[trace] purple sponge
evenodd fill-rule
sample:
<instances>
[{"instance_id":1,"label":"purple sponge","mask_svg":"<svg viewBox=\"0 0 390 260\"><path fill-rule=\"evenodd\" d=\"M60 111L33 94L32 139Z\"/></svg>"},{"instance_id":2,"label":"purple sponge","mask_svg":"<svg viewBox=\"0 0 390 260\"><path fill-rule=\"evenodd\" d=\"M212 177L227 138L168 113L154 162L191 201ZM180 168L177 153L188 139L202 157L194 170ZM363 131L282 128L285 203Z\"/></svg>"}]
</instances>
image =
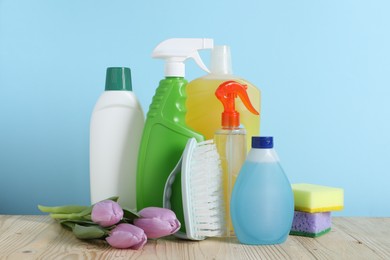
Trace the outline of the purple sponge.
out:
<instances>
[{"instance_id":1,"label":"purple sponge","mask_svg":"<svg viewBox=\"0 0 390 260\"><path fill-rule=\"evenodd\" d=\"M311 237L317 237L322 235L330 231L331 227L331 212L308 213L308 212L295 211L291 230L290 231L290 235L297 235Z\"/></svg>"}]
</instances>

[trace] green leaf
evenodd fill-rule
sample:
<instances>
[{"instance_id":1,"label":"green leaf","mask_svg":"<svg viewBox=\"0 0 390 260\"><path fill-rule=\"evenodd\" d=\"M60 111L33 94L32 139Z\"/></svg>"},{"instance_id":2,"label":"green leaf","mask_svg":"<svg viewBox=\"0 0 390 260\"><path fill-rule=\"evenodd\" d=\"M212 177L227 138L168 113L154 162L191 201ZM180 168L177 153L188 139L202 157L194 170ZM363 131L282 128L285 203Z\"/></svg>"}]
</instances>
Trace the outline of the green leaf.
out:
<instances>
[{"instance_id":1,"label":"green leaf","mask_svg":"<svg viewBox=\"0 0 390 260\"><path fill-rule=\"evenodd\" d=\"M88 226L84 226L76 224L75 224L73 228L73 232L77 238L82 239L96 239L101 238L105 236L107 232L104 229L97 225Z\"/></svg>"},{"instance_id":2,"label":"green leaf","mask_svg":"<svg viewBox=\"0 0 390 260\"><path fill-rule=\"evenodd\" d=\"M119 197L118 196L115 196L111 197L103 200L111 200L117 202L118 202Z\"/></svg>"},{"instance_id":3,"label":"green leaf","mask_svg":"<svg viewBox=\"0 0 390 260\"><path fill-rule=\"evenodd\" d=\"M139 214L127 208L123 208L124 215L123 218L122 222L123 221L127 223L133 223L134 219L136 219L140 217Z\"/></svg>"},{"instance_id":4,"label":"green leaf","mask_svg":"<svg viewBox=\"0 0 390 260\"><path fill-rule=\"evenodd\" d=\"M68 221L63 221L59 223L64 227L73 231L73 229L75 225L76 224Z\"/></svg>"},{"instance_id":5,"label":"green leaf","mask_svg":"<svg viewBox=\"0 0 390 260\"><path fill-rule=\"evenodd\" d=\"M56 206L50 207L48 206L38 205L38 209L42 212L47 213L58 213L62 214L79 213L88 208L89 206L68 205L62 206Z\"/></svg>"},{"instance_id":6,"label":"green leaf","mask_svg":"<svg viewBox=\"0 0 390 260\"><path fill-rule=\"evenodd\" d=\"M89 225L98 225L98 224L92 221L88 220L80 220L74 219L76 220L68 219L65 219L57 221L61 224L69 225L73 224L74 226L74 224Z\"/></svg>"}]
</instances>

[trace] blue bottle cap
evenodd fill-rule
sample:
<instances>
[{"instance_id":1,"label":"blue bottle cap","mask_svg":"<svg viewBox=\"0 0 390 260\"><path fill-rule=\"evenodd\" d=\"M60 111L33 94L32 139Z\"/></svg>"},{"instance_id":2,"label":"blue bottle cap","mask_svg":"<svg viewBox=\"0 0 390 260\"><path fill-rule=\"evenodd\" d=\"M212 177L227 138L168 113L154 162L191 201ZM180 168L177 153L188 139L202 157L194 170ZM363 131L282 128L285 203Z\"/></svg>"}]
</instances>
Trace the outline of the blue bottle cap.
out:
<instances>
[{"instance_id":1,"label":"blue bottle cap","mask_svg":"<svg viewBox=\"0 0 390 260\"><path fill-rule=\"evenodd\" d=\"M252 148L258 148L262 149L273 148L273 137L271 136L253 136L252 139Z\"/></svg>"}]
</instances>

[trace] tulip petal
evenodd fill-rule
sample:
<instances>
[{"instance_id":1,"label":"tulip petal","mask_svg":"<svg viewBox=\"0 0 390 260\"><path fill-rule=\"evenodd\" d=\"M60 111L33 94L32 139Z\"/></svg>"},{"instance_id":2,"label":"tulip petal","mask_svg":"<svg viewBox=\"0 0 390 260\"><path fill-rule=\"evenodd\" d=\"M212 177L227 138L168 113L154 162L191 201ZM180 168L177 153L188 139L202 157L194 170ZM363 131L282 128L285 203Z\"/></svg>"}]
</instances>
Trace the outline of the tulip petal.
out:
<instances>
[{"instance_id":1,"label":"tulip petal","mask_svg":"<svg viewBox=\"0 0 390 260\"><path fill-rule=\"evenodd\" d=\"M170 235L174 233L178 230L177 223L174 222L172 223L168 221L163 220L156 218L142 218L134 220L134 225L135 225L143 229L145 233L148 238L158 238ZM180 224L179 227L180 229Z\"/></svg>"},{"instance_id":2,"label":"tulip petal","mask_svg":"<svg viewBox=\"0 0 390 260\"><path fill-rule=\"evenodd\" d=\"M178 219L173 219L175 220L172 220L169 222L172 228L172 234L176 233L180 228L181 226L181 224Z\"/></svg>"},{"instance_id":3,"label":"tulip petal","mask_svg":"<svg viewBox=\"0 0 390 260\"><path fill-rule=\"evenodd\" d=\"M129 248L139 243L140 242L139 239L130 233L122 231L118 231L116 232L115 232L110 236L106 238L106 241L112 246L116 248Z\"/></svg>"},{"instance_id":4,"label":"tulip petal","mask_svg":"<svg viewBox=\"0 0 390 260\"><path fill-rule=\"evenodd\" d=\"M142 248L147 242L147 238L143 230L135 226L130 224L122 223L112 230L110 236L106 238L106 241L112 246L116 248L125 249L125 248L138 249Z\"/></svg>"},{"instance_id":5,"label":"tulip petal","mask_svg":"<svg viewBox=\"0 0 390 260\"><path fill-rule=\"evenodd\" d=\"M164 208L154 207L149 207L142 209L139 213L139 215L143 218L158 218L163 220L167 220L176 219L176 215L175 214L172 210Z\"/></svg>"},{"instance_id":6,"label":"tulip petal","mask_svg":"<svg viewBox=\"0 0 390 260\"><path fill-rule=\"evenodd\" d=\"M137 244L129 248L136 250L143 248L143 247L147 242L147 238L146 234L143 234L143 236L140 242Z\"/></svg>"},{"instance_id":7,"label":"tulip petal","mask_svg":"<svg viewBox=\"0 0 390 260\"><path fill-rule=\"evenodd\" d=\"M106 227L111 226L118 223L123 217L123 211L119 204L111 200L106 200L98 202L94 205L92 209L91 216L92 221L98 224L103 227Z\"/></svg>"}]
</instances>

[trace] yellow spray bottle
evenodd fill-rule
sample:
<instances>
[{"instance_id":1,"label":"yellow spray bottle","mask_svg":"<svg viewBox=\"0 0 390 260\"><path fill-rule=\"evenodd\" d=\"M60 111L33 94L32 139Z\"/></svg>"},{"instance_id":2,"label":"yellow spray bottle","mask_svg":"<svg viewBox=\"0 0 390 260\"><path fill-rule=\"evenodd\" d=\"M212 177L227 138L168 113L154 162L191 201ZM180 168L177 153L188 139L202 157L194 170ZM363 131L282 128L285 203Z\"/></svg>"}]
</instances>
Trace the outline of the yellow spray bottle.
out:
<instances>
[{"instance_id":1,"label":"yellow spray bottle","mask_svg":"<svg viewBox=\"0 0 390 260\"><path fill-rule=\"evenodd\" d=\"M221 104L215 97L215 92L219 85L225 81L233 80L247 86L247 92L255 109L260 112L261 100L261 93L258 88L246 80L232 74L231 56L229 46L224 45L222 46L214 46L211 55L210 73L202 77L193 80L189 82L186 88L187 93L186 108L187 106L186 124L196 131L204 135L206 139L212 139L216 130L220 127L220 111L223 109ZM240 121L247 132L247 151L250 151L251 136L259 136L260 128L260 117L247 110L243 102L239 98L236 102L236 109L240 114Z\"/></svg>"}]
</instances>

